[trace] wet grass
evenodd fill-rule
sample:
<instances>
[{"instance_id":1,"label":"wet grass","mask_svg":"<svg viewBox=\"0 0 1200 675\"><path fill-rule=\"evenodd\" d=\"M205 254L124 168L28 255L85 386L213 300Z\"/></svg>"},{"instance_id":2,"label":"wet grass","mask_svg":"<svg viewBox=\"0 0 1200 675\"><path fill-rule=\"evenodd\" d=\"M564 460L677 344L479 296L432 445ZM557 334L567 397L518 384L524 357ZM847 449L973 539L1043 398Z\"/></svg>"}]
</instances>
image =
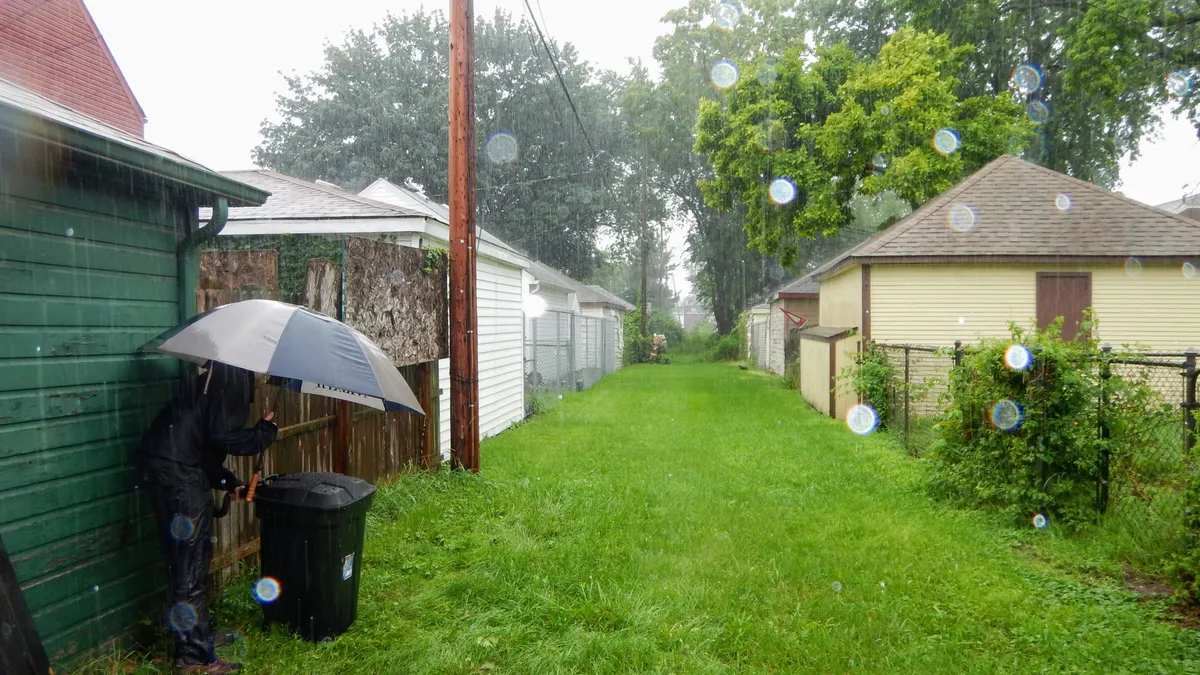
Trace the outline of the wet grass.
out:
<instances>
[{"instance_id":1,"label":"wet grass","mask_svg":"<svg viewBox=\"0 0 1200 675\"><path fill-rule=\"evenodd\" d=\"M370 515L358 620L350 632L328 645L310 645L275 629L263 634L246 577L218 605L218 621L241 628L250 642L244 659L250 673L563 673L892 672L896 673L1131 672L1200 672L1200 636L1158 620L1164 605L1143 603L1103 576L1084 584L1036 556L1020 554L1047 533L1016 532L992 517L942 506L925 496L921 466L886 438L861 438L810 411L775 379L724 364L633 366L608 377L587 393L569 395L546 414L483 444L483 475L406 476L380 492ZM130 663L135 672L157 672L156 665Z\"/></svg>"}]
</instances>

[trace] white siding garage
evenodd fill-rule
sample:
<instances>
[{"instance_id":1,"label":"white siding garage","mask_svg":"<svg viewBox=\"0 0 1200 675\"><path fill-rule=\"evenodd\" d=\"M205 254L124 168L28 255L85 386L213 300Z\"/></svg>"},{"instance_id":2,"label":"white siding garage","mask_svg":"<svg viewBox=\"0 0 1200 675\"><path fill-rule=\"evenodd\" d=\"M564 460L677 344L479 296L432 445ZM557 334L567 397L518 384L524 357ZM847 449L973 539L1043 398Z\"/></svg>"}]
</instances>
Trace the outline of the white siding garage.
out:
<instances>
[{"instance_id":1,"label":"white siding garage","mask_svg":"<svg viewBox=\"0 0 1200 675\"><path fill-rule=\"evenodd\" d=\"M487 232L480 231L477 263L477 301L479 365L479 420L481 437L496 435L524 417L523 336L523 271L531 264L528 259ZM423 248L448 248L448 213L447 208L380 178L358 195L373 200L420 211L428 215L426 226L421 233L412 232L406 244ZM441 360L439 364L439 380L442 391L439 419L440 448L444 457L449 457L449 360Z\"/></svg>"}]
</instances>

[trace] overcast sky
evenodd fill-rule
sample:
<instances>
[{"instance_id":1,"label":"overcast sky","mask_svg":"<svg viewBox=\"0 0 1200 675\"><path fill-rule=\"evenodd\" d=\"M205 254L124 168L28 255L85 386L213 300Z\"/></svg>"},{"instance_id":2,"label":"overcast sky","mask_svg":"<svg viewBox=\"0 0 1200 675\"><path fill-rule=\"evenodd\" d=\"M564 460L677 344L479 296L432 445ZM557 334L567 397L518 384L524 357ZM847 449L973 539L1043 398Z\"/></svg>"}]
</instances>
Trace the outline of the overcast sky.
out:
<instances>
[{"instance_id":1,"label":"overcast sky","mask_svg":"<svg viewBox=\"0 0 1200 675\"><path fill-rule=\"evenodd\" d=\"M284 89L282 73L306 73L321 67L325 42L340 43L348 28L368 29L387 14L419 9L447 9L450 3L406 0L338 0L326 3L306 3L293 0L210 0L186 3L169 0L84 0L148 117L146 138L217 170L252 168L251 151L259 142L259 123L274 116L276 94ZM650 62L654 38L665 30L660 17L686 0L539 0L529 0L553 39L575 43L582 57L603 68L624 70L628 57ZM1152 205L1180 197L1182 186L1200 182L1200 146L1188 122L1183 120L1166 123L1161 138L1143 146L1143 156L1135 163L1122 166L1123 193ZM500 6L519 18L525 11L523 0L476 0L476 14L489 16Z\"/></svg>"}]
</instances>

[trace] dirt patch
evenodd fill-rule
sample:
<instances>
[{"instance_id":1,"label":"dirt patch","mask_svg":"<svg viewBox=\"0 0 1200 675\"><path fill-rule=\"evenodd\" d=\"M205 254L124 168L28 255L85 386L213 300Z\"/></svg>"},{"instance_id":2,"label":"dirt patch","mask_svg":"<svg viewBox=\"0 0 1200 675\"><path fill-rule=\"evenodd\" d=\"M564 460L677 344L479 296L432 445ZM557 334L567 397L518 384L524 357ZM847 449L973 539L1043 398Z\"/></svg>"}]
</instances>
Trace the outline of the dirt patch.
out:
<instances>
[{"instance_id":1,"label":"dirt patch","mask_svg":"<svg viewBox=\"0 0 1200 675\"><path fill-rule=\"evenodd\" d=\"M1143 575L1126 567L1124 575L1125 584L1129 591L1139 596L1146 597L1170 597L1175 590L1162 580Z\"/></svg>"}]
</instances>

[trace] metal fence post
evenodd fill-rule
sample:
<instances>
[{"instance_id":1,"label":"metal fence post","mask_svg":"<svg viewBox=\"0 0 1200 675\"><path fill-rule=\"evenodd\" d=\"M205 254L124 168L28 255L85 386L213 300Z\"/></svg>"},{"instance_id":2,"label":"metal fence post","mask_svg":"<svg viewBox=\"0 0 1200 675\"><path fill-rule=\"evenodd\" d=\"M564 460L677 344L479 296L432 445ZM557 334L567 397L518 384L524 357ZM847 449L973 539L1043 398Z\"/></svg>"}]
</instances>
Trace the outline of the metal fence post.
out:
<instances>
[{"instance_id":1,"label":"metal fence post","mask_svg":"<svg viewBox=\"0 0 1200 675\"><path fill-rule=\"evenodd\" d=\"M568 328L569 343L568 350L568 354L570 374L570 390L573 391L581 390L580 383L580 379L577 369L577 363L576 350L578 342L577 333L578 325L577 316L573 313L569 315Z\"/></svg>"},{"instance_id":2,"label":"metal fence post","mask_svg":"<svg viewBox=\"0 0 1200 675\"><path fill-rule=\"evenodd\" d=\"M1196 438L1196 426L1195 411L1197 407L1197 349L1189 348L1185 353L1185 369L1184 373L1185 383L1184 402L1182 406L1184 410L1184 447L1185 453L1190 453L1195 446Z\"/></svg>"},{"instance_id":3,"label":"metal fence post","mask_svg":"<svg viewBox=\"0 0 1200 675\"><path fill-rule=\"evenodd\" d=\"M910 422L910 369L911 351L909 347L905 345L904 350L904 443L907 451L911 453Z\"/></svg>"},{"instance_id":4,"label":"metal fence post","mask_svg":"<svg viewBox=\"0 0 1200 675\"><path fill-rule=\"evenodd\" d=\"M1105 414L1108 402L1108 381L1111 377L1110 361L1112 346L1106 342L1102 347L1102 355L1100 365L1100 395L1098 416L1099 432L1100 439L1105 442L1110 436L1110 430L1107 424ZM1109 501L1110 463L1110 451L1106 443L1102 443L1097 490L1097 510L1102 514L1106 512Z\"/></svg>"},{"instance_id":5,"label":"metal fence post","mask_svg":"<svg viewBox=\"0 0 1200 675\"><path fill-rule=\"evenodd\" d=\"M536 318L531 318L532 347L532 363L531 384L534 392L537 392L540 388L538 369L538 352L539 350L538 331L537 327L538 323Z\"/></svg>"}]
</instances>

